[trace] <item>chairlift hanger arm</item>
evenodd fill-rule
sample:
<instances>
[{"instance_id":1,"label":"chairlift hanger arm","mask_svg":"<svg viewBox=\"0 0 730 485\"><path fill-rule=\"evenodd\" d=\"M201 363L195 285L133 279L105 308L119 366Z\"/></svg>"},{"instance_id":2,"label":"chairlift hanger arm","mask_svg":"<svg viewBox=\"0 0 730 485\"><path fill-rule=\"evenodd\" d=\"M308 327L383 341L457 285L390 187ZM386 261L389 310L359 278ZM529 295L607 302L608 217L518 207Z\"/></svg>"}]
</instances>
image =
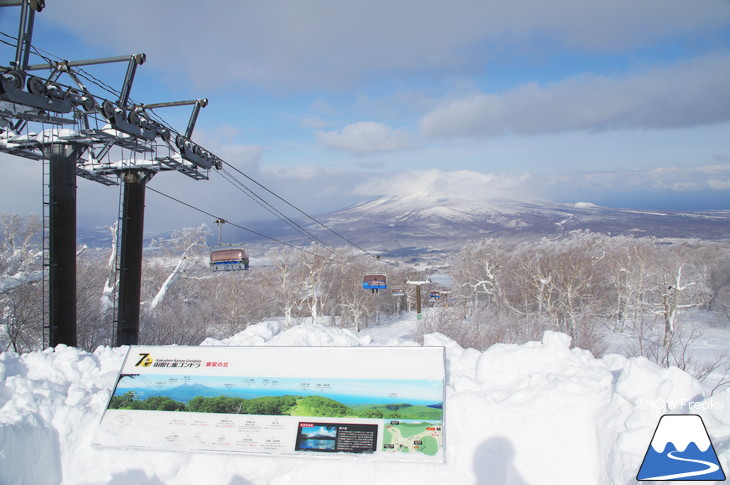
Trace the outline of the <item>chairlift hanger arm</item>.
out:
<instances>
[{"instance_id":1,"label":"chairlift hanger arm","mask_svg":"<svg viewBox=\"0 0 730 485\"><path fill-rule=\"evenodd\" d=\"M221 218L217 218L214 222L218 227L218 244L219 246L223 246L222 237L222 225L228 222L225 219Z\"/></svg>"}]
</instances>

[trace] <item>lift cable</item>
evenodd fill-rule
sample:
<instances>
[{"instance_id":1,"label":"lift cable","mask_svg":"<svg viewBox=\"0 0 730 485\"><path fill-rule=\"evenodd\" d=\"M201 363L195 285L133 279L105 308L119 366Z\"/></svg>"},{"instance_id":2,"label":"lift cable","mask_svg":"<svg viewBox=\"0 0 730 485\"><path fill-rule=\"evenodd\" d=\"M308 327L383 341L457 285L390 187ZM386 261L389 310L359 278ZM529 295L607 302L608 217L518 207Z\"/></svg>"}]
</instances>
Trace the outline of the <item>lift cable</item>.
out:
<instances>
[{"instance_id":1,"label":"lift cable","mask_svg":"<svg viewBox=\"0 0 730 485\"><path fill-rule=\"evenodd\" d=\"M39 48L35 45L31 44L30 47L31 51L51 66L54 60L54 59L59 62L64 61L61 57ZM0 34L14 41L15 43L11 44L5 41L0 41L10 46L15 48L17 46L18 38L15 36L8 34L4 32L0 32Z\"/></svg>"},{"instance_id":2,"label":"lift cable","mask_svg":"<svg viewBox=\"0 0 730 485\"><path fill-rule=\"evenodd\" d=\"M0 39L0 43L2 43L11 47L15 47L15 45L10 43L10 42ZM3 33L3 35L7 35L5 34Z\"/></svg>"},{"instance_id":3,"label":"lift cable","mask_svg":"<svg viewBox=\"0 0 730 485\"><path fill-rule=\"evenodd\" d=\"M233 185L239 190L291 227L306 236L326 246L328 245L323 241L296 222L284 214L236 178L225 169L216 172L221 174L223 178Z\"/></svg>"},{"instance_id":4,"label":"lift cable","mask_svg":"<svg viewBox=\"0 0 730 485\"><path fill-rule=\"evenodd\" d=\"M120 91L101 80L81 67L76 70L77 75L95 85L101 89L114 96L118 98Z\"/></svg>"},{"instance_id":5,"label":"lift cable","mask_svg":"<svg viewBox=\"0 0 730 485\"><path fill-rule=\"evenodd\" d=\"M230 163L223 162L235 171L289 206L324 228L342 239L348 243L366 254L377 258L378 256L363 248L350 240L341 234L332 229L286 200L260 183L244 173Z\"/></svg>"},{"instance_id":6,"label":"lift cable","mask_svg":"<svg viewBox=\"0 0 730 485\"><path fill-rule=\"evenodd\" d=\"M349 259L355 264L360 266L360 263L347 256L338 254L336 249L332 247L292 219L284 214L236 178L226 170L224 169L216 172L222 174L223 178L233 185L247 196L294 229L298 231L305 236L317 242L337 256Z\"/></svg>"},{"instance_id":7,"label":"lift cable","mask_svg":"<svg viewBox=\"0 0 730 485\"><path fill-rule=\"evenodd\" d=\"M147 186L146 189L156 193L160 195L215 219L219 219L235 227L285 246L319 257L338 264L348 265L349 264L357 264L362 270L363 266L358 263L352 261L346 262L328 257L286 242L245 227L227 220L217 215L211 213L179 199L164 193L151 187Z\"/></svg>"},{"instance_id":8,"label":"lift cable","mask_svg":"<svg viewBox=\"0 0 730 485\"><path fill-rule=\"evenodd\" d=\"M120 95L121 91L100 79L81 67L77 67L73 72L78 76L93 84L102 90L116 97ZM47 64L52 65L56 62L61 63L66 61L66 60L52 53L39 48L35 45L31 45L30 48L37 56L44 60ZM11 39L17 43L17 37L8 34L0 31L2 35ZM160 123L171 129L171 127L158 116L155 116ZM140 103L130 97L129 100L133 105L140 105ZM16 44L11 44L5 41L0 41L14 48Z\"/></svg>"},{"instance_id":9,"label":"lift cable","mask_svg":"<svg viewBox=\"0 0 730 485\"><path fill-rule=\"evenodd\" d=\"M231 164L224 161L223 162L235 171L281 201L317 224L326 229L352 246L366 254L380 260L380 256L368 251L299 208L246 174ZM269 210L269 208L279 215L278 217L297 230L319 242L329 249L336 252L317 237L297 223L276 209L257 194L247 187L230 172L224 171L229 178L227 180ZM78 76L95 85L101 89L115 96L119 95L120 91L114 88L82 68L78 68L75 72ZM60 57L31 45L33 52L49 64L53 64L53 57L59 62L64 61ZM282 244L307 252L312 253L296 246L256 232L250 229L231 223L233 225L247 231ZM151 190L194 209L207 214L208 213L156 190L148 187ZM0 34L17 42L17 37L1 32ZM155 118L159 118L156 113L152 113ZM0 40L7 45L12 45L5 41ZM134 100L130 99L133 104L138 104ZM166 125L161 119L161 124Z\"/></svg>"}]
</instances>

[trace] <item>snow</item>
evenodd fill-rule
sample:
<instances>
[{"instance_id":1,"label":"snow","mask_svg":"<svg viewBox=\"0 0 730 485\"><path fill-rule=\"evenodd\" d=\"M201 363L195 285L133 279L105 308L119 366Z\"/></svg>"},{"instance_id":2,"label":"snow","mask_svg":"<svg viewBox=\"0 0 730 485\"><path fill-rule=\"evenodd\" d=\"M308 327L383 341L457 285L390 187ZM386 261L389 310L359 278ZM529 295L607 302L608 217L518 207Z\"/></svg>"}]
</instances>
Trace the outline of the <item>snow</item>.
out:
<instances>
[{"instance_id":1,"label":"snow","mask_svg":"<svg viewBox=\"0 0 730 485\"><path fill-rule=\"evenodd\" d=\"M0 279L0 293L8 292L16 288L32 282L36 282L42 280L43 276L43 271L30 272L32 273L19 272L14 275Z\"/></svg>"},{"instance_id":2,"label":"snow","mask_svg":"<svg viewBox=\"0 0 730 485\"><path fill-rule=\"evenodd\" d=\"M667 444L671 442L675 446L678 451L683 451L688 447L690 443L694 443L698 447L700 451L706 451L711 445L701 420L695 416L668 416L663 418L660 426L658 426L655 434L650 445L659 453L663 453ZM681 440L676 439L678 436L684 438Z\"/></svg>"},{"instance_id":3,"label":"snow","mask_svg":"<svg viewBox=\"0 0 730 485\"><path fill-rule=\"evenodd\" d=\"M138 484L145 485L205 483L229 485L260 484L479 484L632 484L661 416L667 413L701 414L724 470L730 463L730 390L703 398L701 383L677 368L660 368L643 358L626 358L613 353L598 359L585 350L571 348L568 335L547 331L541 340L520 345L497 344L483 352L464 348L439 333L424 336L424 345L446 347L447 388L445 406L445 463L386 461L375 455L342 455L327 459L208 453L204 454L93 448L90 443L128 348L99 347L93 354L66 346L20 355L8 351L0 355L0 483L5 485L26 484ZM402 320L356 332L308 323L288 328L280 320L261 322L226 340L207 339L202 345L344 346L395 345L417 345L412 336L417 322L412 314Z\"/></svg>"}]
</instances>

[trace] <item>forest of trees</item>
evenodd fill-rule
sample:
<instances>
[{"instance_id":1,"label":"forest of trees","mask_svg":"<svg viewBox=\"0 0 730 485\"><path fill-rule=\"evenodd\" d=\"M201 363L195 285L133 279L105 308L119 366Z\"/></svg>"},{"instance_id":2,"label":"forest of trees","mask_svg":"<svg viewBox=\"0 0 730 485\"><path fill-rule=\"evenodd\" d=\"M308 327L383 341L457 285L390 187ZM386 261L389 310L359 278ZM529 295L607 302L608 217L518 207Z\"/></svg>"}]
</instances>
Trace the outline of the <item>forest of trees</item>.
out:
<instances>
[{"instance_id":1,"label":"forest of trees","mask_svg":"<svg viewBox=\"0 0 730 485\"><path fill-rule=\"evenodd\" d=\"M569 333L575 345L601 355L605 349L606 331L634 335L631 355L643 355L660 364L688 367L686 345L698 336L697 330L683 320L683 310L714 311L730 325L730 243L689 240L664 241L648 237L611 236L577 231L560 237L518 242L501 239L488 239L466 243L443 267L454 283L437 303L428 301L428 290L423 297L425 317L419 324L419 335L440 331L463 346L482 350L496 342L517 343L540 339L545 329ZM415 287L399 284L407 293L401 298L386 290L375 294L361 288L363 271L373 266L373 257L314 245L305 248L273 247L247 271L213 272L208 269L206 244L211 232L205 226L180 230L168 239L153 241L144 258L140 343L197 345L207 337L225 338L268 318L282 318L288 327L307 321L357 330L388 321L402 312L415 309ZM35 217L0 214L0 351L25 352L41 348L43 320L40 221ZM89 350L112 344L116 274L111 250L80 248L77 266L77 326L79 347ZM384 267L391 283L430 277L407 264L388 260Z\"/></svg>"},{"instance_id":2,"label":"forest of trees","mask_svg":"<svg viewBox=\"0 0 730 485\"><path fill-rule=\"evenodd\" d=\"M356 330L383 321L408 309L408 301L385 292L374 294L361 288L363 272L374 265L374 258L314 245L299 250L291 247L272 248L247 271L213 272L208 265L208 228L204 226L174 232L169 239L152 241L144 255L140 326L140 343L150 345L176 344L197 345L207 337L226 338L244 330L248 325L272 318L283 317L287 327L304 321L338 326ZM0 214L0 349L25 352L41 348L43 317L40 224L36 217L4 216ZM77 263L77 338L79 347L91 351L100 345L113 344L115 309L114 299L117 276L112 250L86 249L79 251ZM398 264L388 266L388 275L394 282L423 276Z\"/></svg>"},{"instance_id":3,"label":"forest of trees","mask_svg":"<svg viewBox=\"0 0 730 485\"><path fill-rule=\"evenodd\" d=\"M318 417L349 417L387 419L443 419L442 409L404 403L396 404L374 404L351 407L336 400L327 397L314 395L305 396L297 395L267 396L248 399L224 395L211 397L197 396L186 403L161 395L152 396L142 399L137 397L132 390L112 397L109 404L109 409L131 409L165 411L280 416L286 415Z\"/></svg>"},{"instance_id":4,"label":"forest of trees","mask_svg":"<svg viewBox=\"0 0 730 485\"><path fill-rule=\"evenodd\" d=\"M226 396L207 397L197 396L190 400L187 404L165 396L152 396L145 399L137 399L132 391L112 397L109 404L109 409L134 409L168 411L178 411L233 414L273 415L289 415L304 397L291 395L279 396L270 396L248 399ZM311 416L330 416L324 413Z\"/></svg>"},{"instance_id":5,"label":"forest of trees","mask_svg":"<svg viewBox=\"0 0 730 485\"><path fill-rule=\"evenodd\" d=\"M632 336L632 345L624 351L630 356L644 356L661 365L677 365L701 378L714 369L730 366L727 354L710 363L692 362L686 347L700 336L700 329L690 321L682 321L687 309L716 312L724 325L730 324L730 247L729 243L692 240L663 241L648 237L609 236L587 232L575 232L559 238L520 242L489 239L467 243L451 263L450 270L454 283L447 306L442 304L420 328L421 334L437 331L445 334L466 347L484 349L495 343L519 343L540 339L545 330L554 330L570 334L574 346L589 350L599 357L606 349L607 332L618 332Z\"/></svg>"}]
</instances>

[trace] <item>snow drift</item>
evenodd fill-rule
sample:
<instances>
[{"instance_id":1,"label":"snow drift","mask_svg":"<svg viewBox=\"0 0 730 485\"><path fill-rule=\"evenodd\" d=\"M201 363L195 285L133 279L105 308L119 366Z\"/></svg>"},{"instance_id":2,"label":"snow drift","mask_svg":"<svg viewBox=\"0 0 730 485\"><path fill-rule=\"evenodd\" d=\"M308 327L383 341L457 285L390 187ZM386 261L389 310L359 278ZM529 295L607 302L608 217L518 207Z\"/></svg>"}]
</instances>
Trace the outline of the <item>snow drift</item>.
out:
<instances>
[{"instance_id":1,"label":"snow drift","mask_svg":"<svg viewBox=\"0 0 730 485\"><path fill-rule=\"evenodd\" d=\"M701 384L677 368L661 369L643 358L628 359L615 354L598 359L582 349L571 349L569 336L547 331L541 341L518 345L497 344L484 352L464 348L440 334L426 335L425 345L446 347L447 386L444 421L446 460L444 464L377 461L370 455L346 456L324 459L223 454L195 454L93 448L90 442L108 400L127 348L99 347L93 354L64 346L23 355L7 352L0 355L0 484L185 484L196 483L234 485L257 484L353 484L473 484L632 484L661 415L668 413L701 414L725 471L730 463L730 391L703 399ZM284 330L279 322L271 321L248 327L244 332L224 341L208 339L202 345L327 345L350 346L381 345L418 345L403 336L403 325L385 326L358 334L337 328L306 324Z\"/></svg>"}]
</instances>

